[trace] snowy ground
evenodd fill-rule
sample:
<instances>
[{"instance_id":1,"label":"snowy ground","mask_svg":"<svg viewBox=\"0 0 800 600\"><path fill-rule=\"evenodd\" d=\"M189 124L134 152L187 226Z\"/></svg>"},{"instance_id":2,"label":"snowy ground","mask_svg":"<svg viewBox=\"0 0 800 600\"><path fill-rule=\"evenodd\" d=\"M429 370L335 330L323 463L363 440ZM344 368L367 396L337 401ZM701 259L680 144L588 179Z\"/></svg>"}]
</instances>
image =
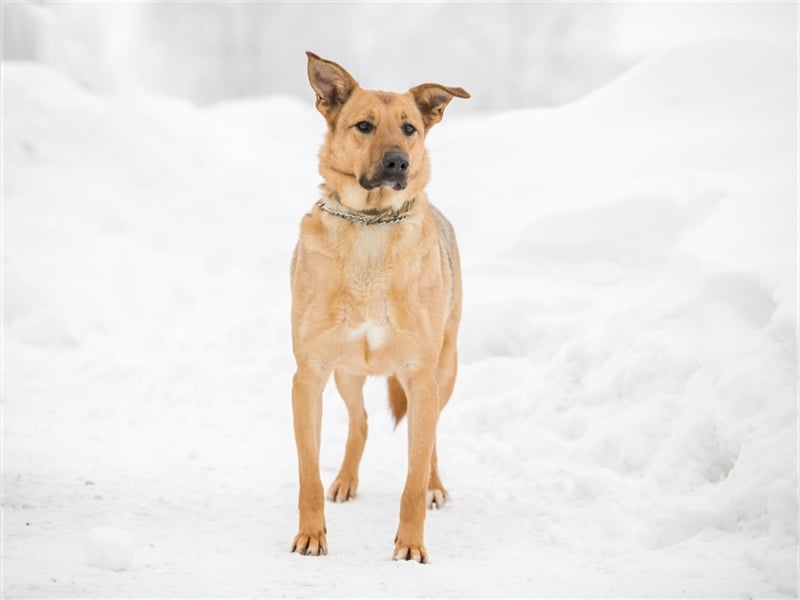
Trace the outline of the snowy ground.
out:
<instances>
[{"instance_id":1,"label":"snowy ground","mask_svg":"<svg viewBox=\"0 0 800 600\"><path fill-rule=\"evenodd\" d=\"M788 51L752 44L721 42L682 47L655 57L604 89L569 107L459 119L457 101L429 139L434 175L429 194L456 225L464 259L465 299L459 383L440 422L439 463L453 502L427 518L426 539L432 562L424 566L390 561L405 470L405 425L394 432L381 380L367 383L370 432L356 501L327 507L330 554L320 559L289 554L296 525L296 462L291 430L288 265L300 218L317 197L315 155L325 125L311 103L277 98L232 102L204 109L165 98L91 94L49 68L16 62L4 65L5 343L3 589L7 597L344 596L793 596L797 594L797 186L795 57ZM325 403L322 462L326 485L338 470L346 432L345 407L330 388ZM105 561L92 556L121 543L122 559Z\"/></svg>"}]
</instances>

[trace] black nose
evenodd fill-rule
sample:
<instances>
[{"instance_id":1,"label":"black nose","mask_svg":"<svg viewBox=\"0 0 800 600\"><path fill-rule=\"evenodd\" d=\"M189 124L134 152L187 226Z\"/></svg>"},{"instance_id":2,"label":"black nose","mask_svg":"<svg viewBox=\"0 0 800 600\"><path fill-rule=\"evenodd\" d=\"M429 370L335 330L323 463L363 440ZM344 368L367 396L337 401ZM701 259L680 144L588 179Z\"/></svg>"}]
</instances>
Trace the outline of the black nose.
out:
<instances>
[{"instance_id":1,"label":"black nose","mask_svg":"<svg viewBox=\"0 0 800 600\"><path fill-rule=\"evenodd\" d=\"M382 160L384 173L393 175L404 174L407 172L409 165L409 158L407 154L394 151L385 153Z\"/></svg>"}]
</instances>

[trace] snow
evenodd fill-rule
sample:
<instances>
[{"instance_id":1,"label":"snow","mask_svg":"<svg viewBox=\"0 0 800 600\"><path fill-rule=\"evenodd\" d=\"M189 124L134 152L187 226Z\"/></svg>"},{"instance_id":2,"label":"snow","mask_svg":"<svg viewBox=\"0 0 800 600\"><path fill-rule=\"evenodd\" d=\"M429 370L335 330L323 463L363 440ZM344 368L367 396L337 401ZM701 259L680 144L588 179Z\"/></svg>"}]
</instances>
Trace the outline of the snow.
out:
<instances>
[{"instance_id":1,"label":"snow","mask_svg":"<svg viewBox=\"0 0 800 600\"><path fill-rule=\"evenodd\" d=\"M86 533L84 548L88 565L100 568L116 571L122 571L131 567L135 551L135 543L130 533L126 530L114 527L95 527Z\"/></svg>"},{"instance_id":2,"label":"snow","mask_svg":"<svg viewBox=\"0 0 800 600\"><path fill-rule=\"evenodd\" d=\"M394 430L382 380L369 380L365 392L371 430L361 469L358 499L326 505L329 556L309 559L288 552L296 525L296 463L292 430L288 266L300 219L317 198L316 153L325 125L311 103L280 97L234 101L203 108L161 97L87 90L49 66L4 62L5 339L3 587L10 597L689 596L797 596L797 167L796 58L784 49L757 43L705 42L664 51L580 102L563 107L463 117L456 102L428 139L434 173L428 193L455 225L463 257L465 300L458 383L438 427L439 464L451 501L427 515L428 566L390 561L405 470L405 424ZM326 392L321 465L326 486L336 477L346 438L347 411L331 385ZM124 550L110 563L84 556L85 535L111 523L116 535L89 535L89 549Z\"/></svg>"}]
</instances>

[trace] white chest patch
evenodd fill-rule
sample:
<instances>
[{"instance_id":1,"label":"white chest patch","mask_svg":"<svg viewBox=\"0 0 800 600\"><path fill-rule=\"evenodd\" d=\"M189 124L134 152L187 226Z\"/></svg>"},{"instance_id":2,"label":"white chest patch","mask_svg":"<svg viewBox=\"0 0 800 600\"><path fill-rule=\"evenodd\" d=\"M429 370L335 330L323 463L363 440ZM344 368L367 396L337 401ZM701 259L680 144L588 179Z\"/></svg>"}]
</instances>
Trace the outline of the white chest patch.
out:
<instances>
[{"instance_id":1,"label":"white chest patch","mask_svg":"<svg viewBox=\"0 0 800 600\"><path fill-rule=\"evenodd\" d=\"M352 341L365 337L367 341L369 348L373 350L380 347L385 343L388 333L387 328L372 321L366 321L350 331L348 338Z\"/></svg>"}]
</instances>

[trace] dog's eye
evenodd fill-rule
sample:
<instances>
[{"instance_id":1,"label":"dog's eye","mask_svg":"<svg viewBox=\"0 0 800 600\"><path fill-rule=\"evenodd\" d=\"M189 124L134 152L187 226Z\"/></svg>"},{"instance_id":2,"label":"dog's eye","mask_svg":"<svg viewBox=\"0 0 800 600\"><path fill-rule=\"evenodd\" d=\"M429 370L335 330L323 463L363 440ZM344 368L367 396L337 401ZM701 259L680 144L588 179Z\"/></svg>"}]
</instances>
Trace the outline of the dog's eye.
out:
<instances>
[{"instance_id":1,"label":"dog's eye","mask_svg":"<svg viewBox=\"0 0 800 600\"><path fill-rule=\"evenodd\" d=\"M365 133L370 133L374 129L374 125L367 121L359 121L355 126L360 132Z\"/></svg>"},{"instance_id":2,"label":"dog's eye","mask_svg":"<svg viewBox=\"0 0 800 600\"><path fill-rule=\"evenodd\" d=\"M414 126L408 123L407 123L403 125L403 129L404 133L406 136L410 136L414 134L417 130Z\"/></svg>"}]
</instances>

